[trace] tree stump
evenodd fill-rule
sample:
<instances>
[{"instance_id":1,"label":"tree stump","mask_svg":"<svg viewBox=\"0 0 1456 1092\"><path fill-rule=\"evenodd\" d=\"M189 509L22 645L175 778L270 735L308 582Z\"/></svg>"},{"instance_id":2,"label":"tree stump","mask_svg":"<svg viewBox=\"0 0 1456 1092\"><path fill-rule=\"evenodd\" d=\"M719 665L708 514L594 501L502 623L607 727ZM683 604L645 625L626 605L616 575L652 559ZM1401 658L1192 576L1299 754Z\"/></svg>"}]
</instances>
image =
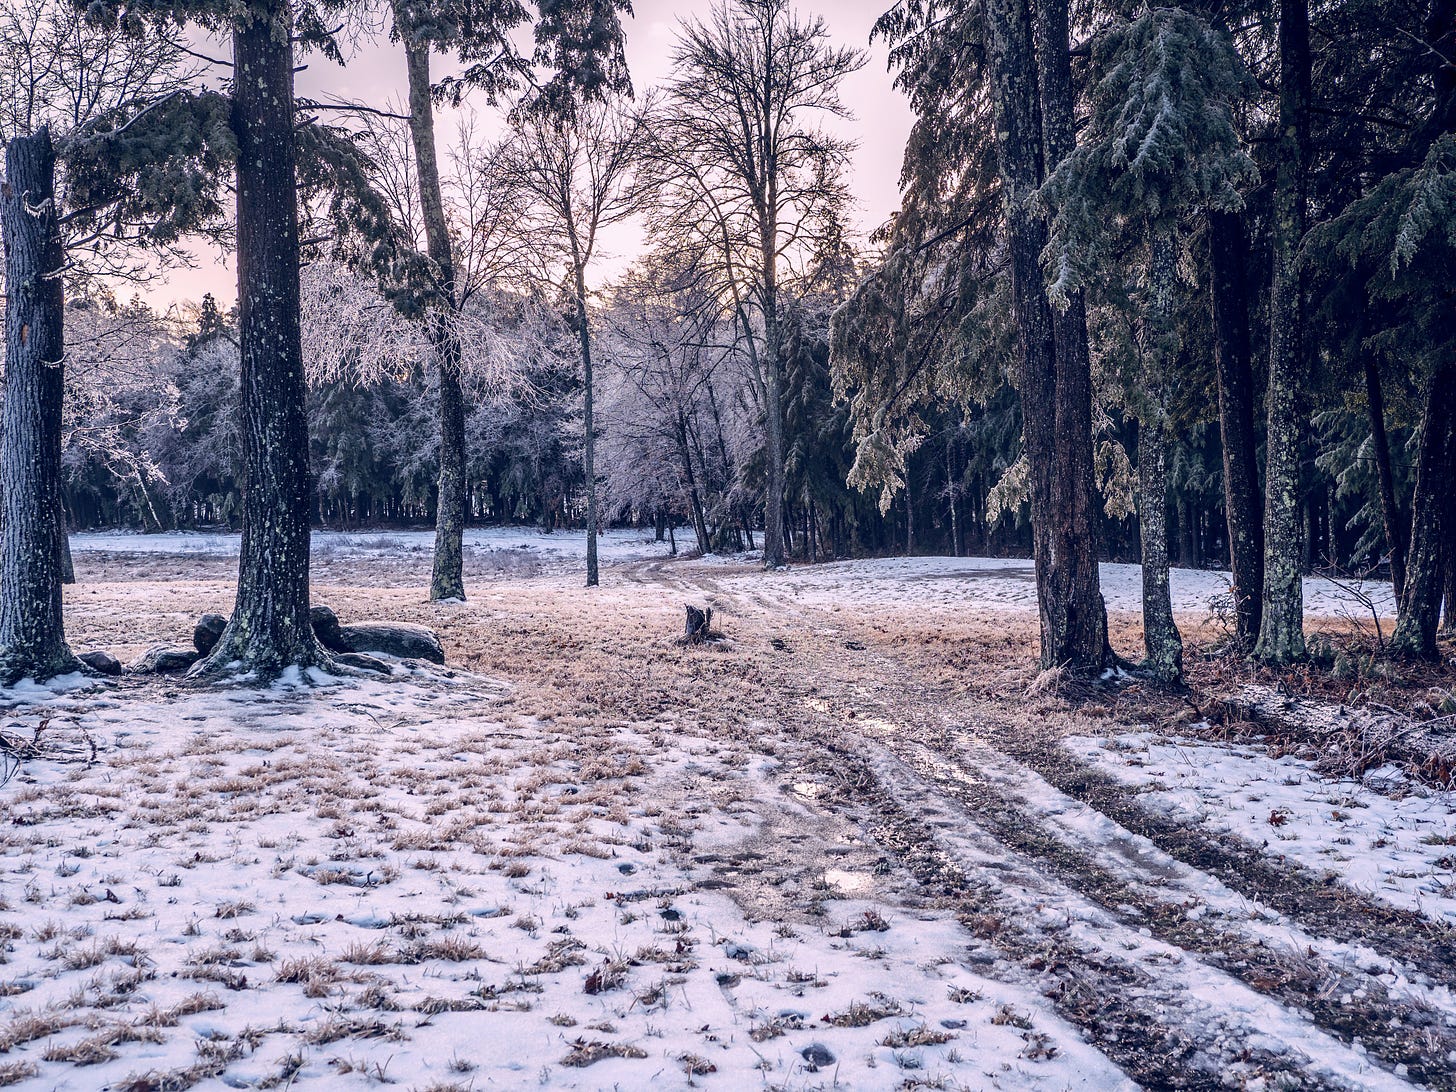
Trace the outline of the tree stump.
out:
<instances>
[{"instance_id":1,"label":"tree stump","mask_svg":"<svg viewBox=\"0 0 1456 1092\"><path fill-rule=\"evenodd\" d=\"M689 604L686 607L685 642L695 644L702 643L711 637L712 608L699 608Z\"/></svg>"}]
</instances>

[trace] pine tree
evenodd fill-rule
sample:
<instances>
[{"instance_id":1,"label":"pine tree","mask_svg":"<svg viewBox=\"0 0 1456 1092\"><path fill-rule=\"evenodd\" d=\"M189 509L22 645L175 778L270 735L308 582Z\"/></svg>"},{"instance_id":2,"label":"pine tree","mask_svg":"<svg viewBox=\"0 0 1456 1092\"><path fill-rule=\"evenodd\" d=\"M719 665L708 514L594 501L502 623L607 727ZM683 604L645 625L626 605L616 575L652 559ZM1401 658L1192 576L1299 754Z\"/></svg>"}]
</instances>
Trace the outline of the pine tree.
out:
<instances>
[{"instance_id":1,"label":"pine tree","mask_svg":"<svg viewBox=\"0 0 1456 1092\"><path fill-rule=\"evenodd\" d=\"M218 179L233 149L218 125L217 97L188 94L182 84L181 54L170 31L136 35L86 23L78 11L57 0L24 0L0 15L0 142L5 143L5 179L0 185L0 234L5 248L5 392L0 474L5 483L0 535L0 683L28 675L46 677L77 666L65 641L61 589L66 569L66 520L61 495L61 436L65 385L64 286L102 274L125 277L140 254L170 254L182 234L216 219Z\"/></svg>"}]
</instances>

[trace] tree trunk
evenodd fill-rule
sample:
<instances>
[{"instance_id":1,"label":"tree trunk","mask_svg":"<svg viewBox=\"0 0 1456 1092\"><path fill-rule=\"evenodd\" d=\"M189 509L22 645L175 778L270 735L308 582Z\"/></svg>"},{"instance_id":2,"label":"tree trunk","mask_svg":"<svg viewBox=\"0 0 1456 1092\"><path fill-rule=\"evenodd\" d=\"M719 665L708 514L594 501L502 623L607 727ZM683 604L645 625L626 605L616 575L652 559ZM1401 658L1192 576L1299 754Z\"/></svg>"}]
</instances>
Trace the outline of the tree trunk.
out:
<instances>
[{"instance_id":1,"label":"tree trunk","mask_svg":"<svg viewBox=\"0 0 1456 1092\"><path fill-rule=\"evenodd\" d=\"M1098 560L1099 514L1093 462L1091 373L1084 292L1074 291L1063 311L1052 310L1055 357L1054 433L1056 462L1053 495L1052 543L1054 595L1065 604L1065 649L1056 662L1070 659L1090 670L1099 669L1109 656L1105 603L1101 597ZM1075 149L1074 94L1070 63L1068 0L1038 0L1032 5L1043 146L1043 177Z\"/></svg>"},{"instance_id":2,"label":"tree trunk","mask_svg":"<svg viewBox=\"0 0 1456 1092\"><path fill-rule=\"evenodd\" d=\"M1406 524L1396 492L1386 429L1382 386L1378 366L1368 354L1364 363L1367 398L1367 406L1374 452L1377 465L1380 500L1387 544L1390 553L1393 587L1398 601L1403 592L1406 567Z\"/></svg>"},{"instance_id":3,"label":"tree trunk","mask_svg":"<svg viewBox=\"0 0 1456 1092\"><path fill-rule=\"evenodd\" d=\"M440 434L440 459L436 527L430 594L432 600L464 600L462 535L467 518L468 487L465 470L465 418L461 374L462 351L452 318L458 299L452 252L439 173L431 95L429 45L423 41L407 37L405 47L409 91L410 127L420 191L420 204L428 254L434 269L438 298L430 321L429 338L438 381L438 422Z\"/></svg>"},{"instance_id":4,"label":"tree trunk","mask_svg":"<svg viewBox=\"0 0 1456 1092\"><path fill-rule=\"evenodd\" d=\"M687 429L685 416L679 411L676 423L676 438L679 455L689 489L690 512L692 517L700 555L705 555L711 552L712 548L694 470L691 451L687 439Z\"/></svg>"},{"instance_id":5,"label":"tree trunk","mask_svg":"<svg viewBox=\"0 0 1456 1092\"><path fill-rule=\"evenodd\" d=\"M64 499L58 497L58 531L57 535L60 558L60 567L62 584L69 585L77 583L69 537L69 521L67 508Z\"/></svg>"},{"instance_id":6,"label":"tree trunk","mask_svg":"<svg viewBox=\"0 0 1456 1092\"><path fill-rule=\"evenodd\" d=\"M953 473L953 454L954 444L951 440L946 447L947 494L948 492L952 555L958 559L961 555L959 526L956 495L956 485Z\"/></svg>"},{"instance_id":7,"label":"tree trunk","mask_svg":"<svg viewBox=\"0 0 1456 1092\"><path fill-rule=\"evenodd\" d=\"M596 587L599 582L597 533L598 507L595 468L595 447L593 375L590 332L586 302L585 270L579 260L574 265L574 272L579 349L583 368L584 398L584 472L587 497L586 532L586 587Z\"/></svg>"},{"instance_id":8,"label":"tree trunk","mask_svg":"<svg viewBox=\"0 0 1456 1092\"><path fill-rule=\"evenodd\" d=\"M764 355L766 390L767 488L765 500L764 568L775 569L784 565L784 538L783 502L785 470L783 423L783 378L778 329L775 274L772 267L774 259L774 246L766 246L763 260L769 265L765 272L764 333L765 350Z\"/></svg>"},{"instance_id":9,"label":"tree trunk","mask_svg":"<svg viewBox=\"0 0 1456 1092\"><path fill-rule=\"evenodd\" d=\"M1254 387L1250 340L1246 234L1241 213L1210 212L1208 219L1208 247L1211 271L1210 304L1218 387L1226 517L1237 639L1248 649L1258 640L1263 574L1263 533L1254 418Z\"/></svg>"},{"instance_id":10,"label":"tree trunk","mask_svg":"<svg viewBox=\"0 0 1456 1092\"><path fill-rule=\"evenodd\" d=\"M1138 443L1139 524L1141 550L1142 606L1146 666L1160 681L1171 682L1181 679L1182 641L1172 614L1167 543L1167 457L1169 438L1165 423L1151 421L1140 425Z\"/></svg>"},{"instance_id":11,"label":"tree trunk","mask_svg":"<svg viewBox=\"0 0 1456 1092\"><path fill-rule=\"evenodd\" d=\"M236 603L231 619L214 652L193 671L204 674L251 672L273 678L288 667L326 663L327 657L315 638L309 616L309 565L311 490L304 379L299 327L299 244L294 129L292 26L286 3L251 4L233 28L234 74L232 125L239 146L236 173L242 457L242 533Z\"/></svg>"},{"instance_id":12,"label":"tree trunk","mask_svg":"<svg viewBox=\"0 0 1456 1092\"><path fill-rule=\"evenodd\" d=\"M1145 303L1145 328L1143 336L1144 393L1150 404L1141 416L1138 438L1138 501L1143 602L1142 606L1146 666L1159 681L1174 682L1182 678L1182 641L1173 616L1169 576L1167 517L1168 476L1167 459L1170 442L1168 398L1175 363L1176 343L1173 300L1176 275L1176 244L1170 231L1153 229L1148 279L1151 298Z\"/></svg>"},{"instance_id":13,"label":"tree trunk","mask_svg":"<svg viewBox=\"0 0 1456 1092\"><path fill-rule=\"evenodd\" d=\"M1442 356L1430 379L1422 419L1405 581L1392 648L1403 655L1434 658L1437 653L1435 638L1441 610L1441 600L1452 582L1442 576L1455 565L1449 541L1456 530L1456 506L1452 501L1452 476L1456 469L1456 364L1448 354ZM1436 101L1431 115L1419 136L1424 144L1456 129L1456 65L1451 59L1456 46L1456 4L1449 0L1433 0L1425 26L1426 36L1437 56L1444 58L1436 77ZM1454 295L1447 285L1448 312Z\"/></svg>"},{"instance_id":14,"label":"tree trunk","mask_svg":"<svg viewBox=\"0 0 1456 1092\"><path fill-rule=\"evenodd\" d=\"M1037 79L1029 13L1024 0L985 0L988 62L996 127L998 158L1007 210L1014 310L1021 358L1019 382L1025 451L1031 468L1030 497L1041 634L1041 662L1046 666L1063 666L1079 673L1096 673L1106 663L1105 616L1096 586L1095 544L1085 512L1067 500L1082 486L1077 482L1060 482L1061 469L1078 465L1082 432L1072 405L1081 401L1081 390L1059 389L1054 321L1039 263L1047 228L1031 206L1044 173Z\"/></svg>"},{"instance_id":15,"label":"tree trunk","mask_svg":"<svg viewBox=\"0 0 1456 1092\"><path fill-rule=\"evenodd\" d=\"M1303 432L1300 405L1304 376L1303 311L1297 253L1305 228L1305 194L1310 86L1310 56L1307 0L1280 0L1280 67L1279 142L1272 231L1274 259L1270 299L1270 370L1267 409L1264 595L1256 659L1279 666L1304 658L1300 479Z\"/></svg>"},{"instance_id":16,"label":"tree trunk","mask_svg":"<svg viewBox=\"0 0 1456 1092\"><path fill-rule=\"evenodd\" d=\"M0 234L3 238L6 286L3 427L0 438L0 683L10 684L24 677L47 678L79 668L65 640L62 601L60 470L63 394L63 284L60 274L64 259L55 203L55 154L49 129L44 126L34 134L13 137L7 145L5 181L0 191Z\"/></svg>"},{"instance_id":17,"label":"tree trunk","mask_svg":"<svg viewBox=\"0 0 1456 1092\"><path fill-rule=\"evenodd\" d=\"M1442 576L1443 538L1451 534L1451 481L1456 468L1456 364L1448 357L1433 371L1427 391L1418 459L1406 575L1391 649L1403 655L1431 659L1437 657L1436 636L1444 591Z\"/></svg>"}]
</instances>

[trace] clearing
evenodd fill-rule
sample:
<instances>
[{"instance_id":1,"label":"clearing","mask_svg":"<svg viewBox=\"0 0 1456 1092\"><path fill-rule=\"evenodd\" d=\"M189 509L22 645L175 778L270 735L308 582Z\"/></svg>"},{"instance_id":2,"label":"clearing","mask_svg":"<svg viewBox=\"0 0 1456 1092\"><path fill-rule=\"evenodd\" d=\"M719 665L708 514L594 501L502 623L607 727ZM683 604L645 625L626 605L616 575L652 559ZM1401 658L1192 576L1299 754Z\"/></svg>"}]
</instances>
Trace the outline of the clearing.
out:
<instances>
[{"instance_id":1,"label":"clearing","mask_svg":"<svg viewBox=\"0 0 1456 1092\"><path fill-rule=\"evenodd\" d=\"M1391 762L1342 779L1311 746L1264 736L1215 708L1231 687L1268 681L1198 654L1215 639L1219 574L1174 574L1195 689L1189 698L1123 687L1078 699L1047 692L1034 673L1034 589L1026 561L921 558L847 562L762 574L750 558L668 559L664 545L624 531L603 540L602 588L580 589L581 537L489 530L467 536L467 604L427 604L429 535L318 533L313 594L341 617L421 621L441 634L449 666L396 663L394 677L217 692L166 679L58 683L0 693L4 826L0 830L0 1083L35 1089L482 1088L1456 1088L1456 795ZM199 614L230 608L237 540L207 535L78 535L66 615L73 648L107 647L125 661L156 642L185 643ZM1309 611L1341 635L1389 610L1388 589L1308 583ZM1104 567L1118 648L1136 649L1137 568ZM685 602L711 606L724 639L688 649L678 642ZM1449 674L1416 696L1438 706Z\"/></svg>"}]
</instances>

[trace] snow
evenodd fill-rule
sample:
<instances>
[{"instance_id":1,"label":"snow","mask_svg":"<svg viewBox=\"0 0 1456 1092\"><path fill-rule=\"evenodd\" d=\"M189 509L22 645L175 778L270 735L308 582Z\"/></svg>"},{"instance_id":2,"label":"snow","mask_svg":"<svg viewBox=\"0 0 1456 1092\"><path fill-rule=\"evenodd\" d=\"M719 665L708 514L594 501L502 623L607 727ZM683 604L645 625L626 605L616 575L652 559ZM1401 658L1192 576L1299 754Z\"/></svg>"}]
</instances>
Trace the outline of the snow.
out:
<instances>
[{"instance_id":1,"label":"snow","mask_svg":"<svg viewBox=\"0 0 1456 1092\"><path fill-rule=\"evenodd\" d=\"M779 797L776 760L651 725L557 725L510 713L509 691L485 677L400 664L395 678L215 691L155 684L136 692L47 690L8 696L7 724L20 732L48 719L41 739L94 741L100 758L26 762L2 791L9 822L0 837L0 935L9 950L0 973L0 1063L38 1067L19 1087L88 1090L191 1072L200 1090L261 1086L368 1088L382 1080L408 1087L687 1087L705 1079L688 1068L713 1066L717 1087L894 1087L909 1077L949 1079L974 1087L1132 1088L1029 988L986 979L964 962L965 931L950 912L903 908L882 898L882 881L834 856L815 882L825 912L812 920L754 920L694 862L744 850ZM593 1056L595 1042L618 1051L581 1069L564 1063ZM703 801L726 792L735 805L710 808ZM1011 1009L1035 1030L1005 1021Z\"/></svg>"},{"instance_id":2,"label":"snow","mask_svg":"<svg viewBox=\"0 0 1456 1092\"><path fill-rule=\"evenodd\" d=\"M1071 737L1064 742L1071 752L1141 790L1140 803L1179 820L1234 834L1270 855L1290 859L1395 906L1416 911L1449 924L1456 924L1456 792L1413 787L1404 795L1384 795L1369 786L1393 779L1367 776L1366 781L1332 780L1317 773L1310 762L1288 755L1275 757L1256 745L1224 745L1143 733L1122 734L1105 740Z\"/></svg>"},{"instance_id":3,"label":"snow","mask_svg":"<svg viewBox=\"0 0 1456 1092\"><path fill-rule=\"evenodd\" d=\"M867 559L791 567L763 576L754 571L750 578L795 599L804 606L891 604L922 608L966 608L1011 611L1036 611L1034 567L1030 559L920 556ZM146 534L132 532L84 532L71 535L72 551L190 555L236 557L241 536L227 533L177 532ZM519 551L523 556L550 566L576 563L585 558L585 536L576 530L545 533L530 528L488 527L465 530L463 542L467 551ZM316 530L311 537L315 554L338 558L384 558L429 554L433 547L433 531L386 531L352 532ZM1231 592L1227 572L1173 568L1170 575L1175 611L1206 614L1215 598ZM1369 611L1353 594L1327 578L1304 578L1306 615L1369 619ZM612 530L599 537L599 555L605 563L669 558L669 543L655 541L650 531ZM1141 569L1135 564L1105 563L1100 566L1104 596L1110 611L1136 611L1141 609ZM742 554L711 554L682 563L724 574L731 583L733 569L753 569L761 558L761 551ZM1389 582L1366 581L1361 589L1372 598L1382 617L1394 617L1396 604ZM684 530L680 537L685 544L691 538Z\"/></svg>"},{"instance_id":4,"label":"snow","mask_svg":"<svg viewBox=\"0 0 1456 1092\"><path fill-rule=\"evenodd\" d=\"M239 554L240 533L182 531L148 534L129 531L106 532L79 532L71 535L71 547L74 552L139 553L231 557ZM585 559L586 539L581 531L558 531L547 533L524 527L484 527L465 530L462 543L467 550L517 550L539 559L557 562ZM406 555L427 555L433 550L434 530L357 532L314 530L311 535L313 552L336 557L384 557ZM599 536L598 553L603 561L627 561L669 556L668 542L656 543L651 532L612 529Z\"/></svg>"},{"instance_id":5,"label":"snow","mask_svg":"<svg viewBox=\"0 0 1456 1092\"><path fill-rule=\"evenodd\" d=\"M918 556L858 560L794 567L761 577L757 573L740 579L754 582L756 592L771 588L805 606L821 608L895 606L917 609L970 609L1036 612L1035 568L1031 559ZM1174 611L1207 615L1215 597L1229 594L1231 586L1227 572L1173 568L1170 574ZM1327 578L1307 577L1304 582L1305 612L1309 616L1351 617L1368 622L1370 612L1355 596ZM1110 611L1139 611L1141 607L1141 568L1135 564L1104 563L1100 566L1103 596ZM1390 583L1366 581L1362 590L1372 597L1382 617L1394 617L1396 606ZM726 558L702 559L721 571Z\"/></svg>"}]
</instances>

